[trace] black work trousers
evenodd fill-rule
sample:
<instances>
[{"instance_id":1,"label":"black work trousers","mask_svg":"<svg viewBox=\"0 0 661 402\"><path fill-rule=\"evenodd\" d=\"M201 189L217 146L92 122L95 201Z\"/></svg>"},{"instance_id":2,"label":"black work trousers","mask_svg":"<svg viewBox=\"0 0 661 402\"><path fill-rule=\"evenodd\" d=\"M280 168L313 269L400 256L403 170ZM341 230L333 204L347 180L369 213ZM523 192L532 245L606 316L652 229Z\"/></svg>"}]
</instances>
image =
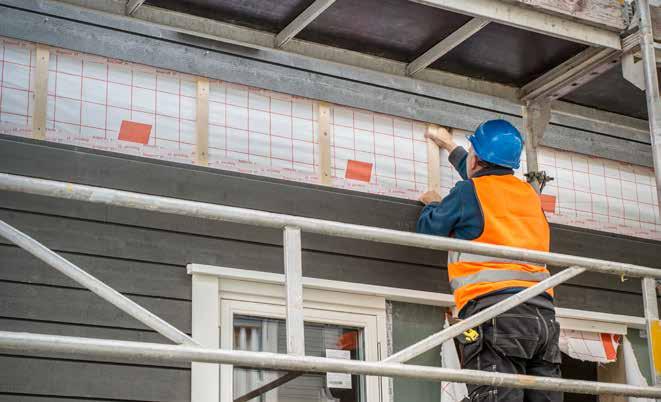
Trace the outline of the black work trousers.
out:
<instances>
[{"instance_id":1,"label":"black work trousers","mask_svg":"<svg viewBox=\"0 0 661 402\"><path fill-rule=\"evenodd\" d=\"M459 345L462 368L477 370L551 377L561 377L560 366L561 356L558 344L559 329L554 310L524 303L486 322L477 328L480 335L476 342ZM557 392L503 388L481 385L468 384L469 402L561 402L564 394ZM480 302L472 302L462 309L462 317L470 316L489 306L480 306Z\"/></svg>"}]
</instances>

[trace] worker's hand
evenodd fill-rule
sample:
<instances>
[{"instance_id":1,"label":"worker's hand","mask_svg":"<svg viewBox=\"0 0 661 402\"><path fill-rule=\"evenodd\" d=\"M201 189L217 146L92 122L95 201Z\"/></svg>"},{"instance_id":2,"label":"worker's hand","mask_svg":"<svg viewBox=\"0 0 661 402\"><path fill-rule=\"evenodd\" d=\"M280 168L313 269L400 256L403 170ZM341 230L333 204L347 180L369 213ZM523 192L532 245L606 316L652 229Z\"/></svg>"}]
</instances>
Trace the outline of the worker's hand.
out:
<instances>
[{"instance_id":1,"label":"worker's hand","mask_svg":"<svg viewBox=\"0 0 661 402\"><path fill-rule=\"evenodd\" d=\"M442 127L440 127L429 125L425 133L425 138L428 138L435 142L439 147L446 150L450 153L455 149L458 145L454 140L450 131Z\"/></svg>"},{"instance_id":2,"label":"worker's hand","mask_svg":"<svg viewBox=\"0 0 661 402\"><path fill-rule=\"evenodd\" d=\"M427 205L433 202L440 202L442 199L441 195L439 194L435 191L427 191L418 199L425 205Z\"/></svg>"}]
</instances>

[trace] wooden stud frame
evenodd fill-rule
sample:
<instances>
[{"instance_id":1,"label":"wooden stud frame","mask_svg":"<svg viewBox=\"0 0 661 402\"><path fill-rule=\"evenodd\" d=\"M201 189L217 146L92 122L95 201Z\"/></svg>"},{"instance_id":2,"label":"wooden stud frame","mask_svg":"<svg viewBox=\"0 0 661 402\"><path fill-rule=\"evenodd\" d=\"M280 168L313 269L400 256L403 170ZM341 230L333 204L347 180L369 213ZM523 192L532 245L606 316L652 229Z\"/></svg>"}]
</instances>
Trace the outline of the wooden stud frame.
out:
<instances>
[{"instance_id":1,"label":"wooden stud frame","mask_svg":"<svg viewBox=\"0 0 661 402\"><path fill-rule=\"evenodd\" d=\"M428 171L428 180L427 191L435 191L440 194L441 190L440 155L440 150L437 144L430 139L427 139L427 149ZM429 124L426 129L429 131L447 130L446 128L431 124Z\"/></svg>"},{"instance_id":2,"label":"wooden stud frame","mask_svg":"<svg viewBox=\"0 0 661 402\"><path fill-rule=\"evenodd\" d=\"M205 78L198 78L197 83L197 98L196 121L196 164L203 166L208 166L208 142L209 120L209 80Z\"/></svg>"},{"instance_id":3,"label":"wooden stud frame","mask_svg":"<svg viewBox=\"0 0 661 402\"><path fill-rule=\"evenodd\" d=\"M35 76L34 99L34 109L32 119L33 138L42 140L46 140L46 125L48 90L48 70L50 54L48 47L39 45L36 50L36 65Z\"/></svg>"},{"instance_id":4,"label":"wooden stud frame","mask_svg":"<svg viewBox=\"0 0 661 402\"><path fill-rule=\"evenodd\" d=\"M331 160L330 131L330 104L325 102L319 102L317 106L318 112L319 153L320 175L321 184L326 185L332 185Z\"/></svg>"}]
</instances>

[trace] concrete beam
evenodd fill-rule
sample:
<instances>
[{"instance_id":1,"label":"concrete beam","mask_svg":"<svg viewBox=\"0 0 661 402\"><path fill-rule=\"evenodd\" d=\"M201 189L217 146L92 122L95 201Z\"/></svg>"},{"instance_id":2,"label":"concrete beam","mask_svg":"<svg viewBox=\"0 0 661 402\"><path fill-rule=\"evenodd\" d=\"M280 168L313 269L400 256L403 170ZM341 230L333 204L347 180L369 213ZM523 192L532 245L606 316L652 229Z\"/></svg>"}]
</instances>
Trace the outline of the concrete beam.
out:
<instances>
[{"instance_id":1,"label":"concrete beam","mask_svg":"<svg viewBox=\"0 0 661 402\"><path fill-rule=\"evenodd\" d=\"M412 75L425 68L437 60L463 42L486 26L490 21L483 18L474 18L457 30L452 33L420 56L408 64L406 68L407 75Z\"/></svg>"},{"instance_id":2,"label":"concrete beam","mask_svg":"<svg viewBox=\"0 0 661 402\"><path fill-rule=\"evenodd\" d=\"M280 32L277 35L275 39L275 47L281 47L285 44L314 20L319 15L333 4L335 3L335 0L316 0L300 14Z\"/></svg>"},{"instance_id":3,"label":"concrete beam","mask_svg":"<svg viewBox=\"0 0 661 402\"><path fill-rule=\"evenodd\" d=\"M518 4L505 3L498 0L410 0L418 3L476 17L487 18L495 22L571 41L582 43L589 45L610 48L619 50L621 48L619 34L609 30L589 25L563 17L542 12L535 9L524 7Z\"/></svg>"}]
</instances>

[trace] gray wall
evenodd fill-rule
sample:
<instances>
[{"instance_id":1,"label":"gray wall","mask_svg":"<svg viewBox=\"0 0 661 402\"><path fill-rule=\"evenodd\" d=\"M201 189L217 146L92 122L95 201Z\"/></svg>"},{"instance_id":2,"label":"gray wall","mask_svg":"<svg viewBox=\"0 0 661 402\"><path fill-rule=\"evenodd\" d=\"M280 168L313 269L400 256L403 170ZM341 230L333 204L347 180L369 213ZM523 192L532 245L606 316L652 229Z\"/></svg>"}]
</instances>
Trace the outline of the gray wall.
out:
<instances>
[{"instance_id":1,"label":"gray wall","mask_svg":"<svg viewBox=\"0 0 661 402\"><path fill-rule=\"evenodd\" d=\"M183 330L190 333L190 279L184 267L190 262L282 273L281 232L237 225L12 193L0 192L0 218L29 234ZM220 171L0 136L0 172L73 182L284 213L411 231L421 206L414 202ZM14 246L0 238L0 328L4 330L156 342L164 339ZM56 356L22 356L0 355L0 402L11 401L29 402L82 400L97 401L188 401L190 393L188 365L157 366L81 360ZM444 263L446 254L439 252L303 234L303 259L305 276L449 293ZM661 244L654 242L554 225L552 235L553 251L583 255L660 267ZM639 281L587 274L556 290L559 306L624 314L643 315Z\"/></svg>"}]
</instances>

